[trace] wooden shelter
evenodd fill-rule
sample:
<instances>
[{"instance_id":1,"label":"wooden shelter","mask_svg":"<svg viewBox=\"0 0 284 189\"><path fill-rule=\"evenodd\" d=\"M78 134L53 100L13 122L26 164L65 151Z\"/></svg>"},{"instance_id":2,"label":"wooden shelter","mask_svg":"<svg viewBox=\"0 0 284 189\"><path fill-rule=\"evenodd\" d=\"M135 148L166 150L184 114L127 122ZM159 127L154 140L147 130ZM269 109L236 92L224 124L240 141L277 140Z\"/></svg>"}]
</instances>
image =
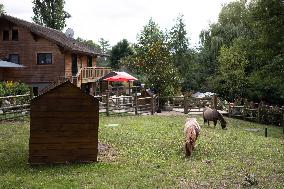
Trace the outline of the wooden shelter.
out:
<instances>
[{"instance_id":1,"label":"wooden shelter","mask_svg":"<svg viewBox=\"0 0 284 189\"><path fill-rule=\"evenodd\" d=\"M66 81L43 94L31 100L30 112L31 116L30 127L29 152L29 163L32 164L58 163L73 162L93 162L97 161L98 147L99 106L98 100L89 95L84 93L74 85L68 81Z\"/></svg>"}]
</instances>

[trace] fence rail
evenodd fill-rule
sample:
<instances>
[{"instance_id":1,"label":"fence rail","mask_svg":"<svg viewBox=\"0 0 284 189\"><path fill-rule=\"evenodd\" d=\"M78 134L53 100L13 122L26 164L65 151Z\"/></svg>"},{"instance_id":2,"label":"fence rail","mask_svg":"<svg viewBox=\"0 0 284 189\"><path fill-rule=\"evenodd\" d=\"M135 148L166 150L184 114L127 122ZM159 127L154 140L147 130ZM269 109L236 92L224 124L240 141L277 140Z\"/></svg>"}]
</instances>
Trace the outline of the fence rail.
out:
<instances>
[{"instance_id":1,"label":"fence rail","mask_svg":"<svg viewBox=\"0 0 284 189\"><path fill-rule=\"evenodd\" d=\"M26 94L24 95L20 95L10 96L0 97L0 121L15 119L26 116L29 114L30 103L29 102L31 97L30 94Z\"/></svg>"},{"instance_id":2,"label":"fence rail","mask_svg":"<svg viewBox=\"0 0 284 189\"><path fill-rule=\"evenodd\" d=\"M261 104L246 104L241 106L232 104L218 98L216 96L204 98L195 98L187 96L170 96L160 97L155 95L151 96L143 97L135 95L136 96L110 96L110 92L105 95L93 97L100 100L100 112L105 112L108 116L111 113L131 113L136 115L147 112L153 115L156 112L177 110L186 114L193 112L202 112L204 106L206 106L221 110L230 117L233 117L256 122L266 124L283 125L283 134L284 132L284 107L269 106ZM29 115L29 107L31 96L30 94L0 97L0 121L17 118Z\"/></svg>"},{"instance_id":3,"label":"fence rail","mask_svg":"<svg viewBox=\"0 0 284 189\"><path fill-rule=\"evenodd\" d=\"M242 119L256 122L266 124L270 124L279 125L283 124L284 109L280 107L263 105L261 104L255 104L254 108L249 105L237 105L229 104L228 107L228 113L229 117L233 117Z\"/></svg>"}]
</instances>

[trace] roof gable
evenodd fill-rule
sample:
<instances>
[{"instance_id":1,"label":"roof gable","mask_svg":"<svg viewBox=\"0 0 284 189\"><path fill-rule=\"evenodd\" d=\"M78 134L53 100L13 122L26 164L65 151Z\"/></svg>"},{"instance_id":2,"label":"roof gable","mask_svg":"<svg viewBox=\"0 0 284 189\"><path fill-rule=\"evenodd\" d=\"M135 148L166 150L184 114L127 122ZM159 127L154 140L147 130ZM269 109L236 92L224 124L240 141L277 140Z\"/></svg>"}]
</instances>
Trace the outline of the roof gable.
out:
<instances>
[{"instance_id":1,"label":"roof gable","mask_svg":"<svg viewBox=\"0 0 284 189\"><path fill-rule=\"evenodd\" d=\"M88 46L75 40L75 39L68 37L62 32L61 31L46 27L33 23L14 17L8 15L2 14L0 18L5 19L15 24L16 25L21 26L25 28L33 33L45 38L67 49L71 51L92 55L97 55L100 53L95 52L95 50Z\"/></svg>"},{"instance_id":2,"label":"roof gable","mask_svg":"<svg viewBox=\"0 0 284 189\"><path fill-rule=\"evenodd\" d=\"M55 95L55 96L59 95L55 93L59 93L63 94L64 92L64 98L69 97L73 98L74 94L78 94L79 93L80 95L90 99L90 100L95 101L96 99L92 96L83 92L82 90L73 84L68 80L58 85L44 93L31 99L31 102L35 103L36 102L42 98L49 95ZM68 90L65 89L68 88ZM74 95L76 96L78 95Z\"/></svg>"}]
</instances>

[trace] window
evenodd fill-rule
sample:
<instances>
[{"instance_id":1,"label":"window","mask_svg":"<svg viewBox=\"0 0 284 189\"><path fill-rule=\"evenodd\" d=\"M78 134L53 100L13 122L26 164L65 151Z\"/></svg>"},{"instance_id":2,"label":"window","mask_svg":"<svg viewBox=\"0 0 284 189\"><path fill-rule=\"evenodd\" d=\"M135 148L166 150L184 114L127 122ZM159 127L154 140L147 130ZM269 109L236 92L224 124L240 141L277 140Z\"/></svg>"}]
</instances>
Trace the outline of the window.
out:
<instances>
[{"instance_id":1,"label":"window","mask_svg":"<svg viewBox=\"0 0 284 189\"><path fill-rule=\"evenodd\" d=\"M92 63L93 61L92 56L88 56L87 65L88 67L92 67Z\"/></svg>"},{"instance_id":2,"label":"window","mask_svg":"<svg viewBox=\"0 0 284 189\"><path fill-rule=\"evenodd\" d=\"M9 39L9 30L3 30L3 41L8 41Z\"/></svg>"},{"instance_id":3,"label":"window","mask_svg":"<svg viewBox=\"0 0 284 189\"><path fill-rule=\"evenodd\" d=\"M52 53L38 53L37 56L37 64L41 65L48 64L52 64Z\"/></svg>"},{"instance_id":4,"label":"window","mask_svg":"<svg viewBox=\"0 0 284 189\"><path fill-rule=\"evenodd\" d=\"M17 54L10 54L9 57L9 61L13 63L20 64L19 55Z\"/></svg>"},{"instance_id":5,"label":"window","mask_svg":"<svg viewBox=\"0 0 284 189\"><path fill-rule=\"evenodd\" d=\"M14 41L18 41L18 29L13 29L12 32L12 40Z\"/></svg>"}]
</instances>

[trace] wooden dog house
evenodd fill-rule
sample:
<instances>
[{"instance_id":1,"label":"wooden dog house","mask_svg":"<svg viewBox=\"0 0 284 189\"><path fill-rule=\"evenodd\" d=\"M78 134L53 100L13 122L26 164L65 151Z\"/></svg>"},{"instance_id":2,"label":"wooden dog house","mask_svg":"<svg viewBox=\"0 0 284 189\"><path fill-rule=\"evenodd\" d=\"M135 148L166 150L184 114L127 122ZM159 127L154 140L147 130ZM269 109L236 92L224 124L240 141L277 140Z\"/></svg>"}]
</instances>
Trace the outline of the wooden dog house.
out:
<instances>
[{"instance_id":1,"label":"wooden dog house","mask_svg":"<svg viewBox=\"0 0 284 189\"><path fill-rule=\"evenodd\" d=\"M30 124L29 155L29 163L32 164L58 163L75 162L97 162L98 146L99 107L99 103L97 99L83 92L73 84L68 81L57 86L45 93L31 100L30 113L31 117Z\"/></svg>"}]
</instances>

